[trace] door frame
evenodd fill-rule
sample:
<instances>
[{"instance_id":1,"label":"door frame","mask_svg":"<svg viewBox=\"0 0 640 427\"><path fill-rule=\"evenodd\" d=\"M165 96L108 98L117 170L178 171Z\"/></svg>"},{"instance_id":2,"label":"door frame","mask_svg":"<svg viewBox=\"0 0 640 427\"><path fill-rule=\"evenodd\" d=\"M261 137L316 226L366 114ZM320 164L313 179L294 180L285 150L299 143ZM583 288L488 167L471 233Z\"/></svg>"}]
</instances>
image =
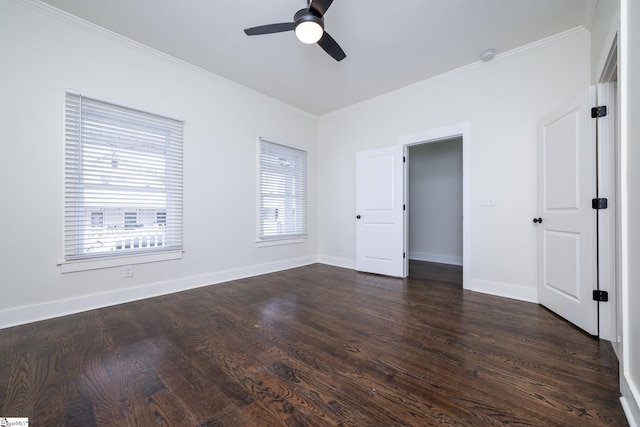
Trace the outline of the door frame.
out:
<instances>
[{"instance_id":1,"label":"door frame","mask_svg":"<svg viewBox=\"0 0 640 427\"><path fill-rule=\"evenodd\" d=\"M619 326L617 316L619 304L619 284L617 278L617 242L619 241L617 221L617 212L619 212L618 197L618 189L619 182L617 178L618 170L616 158L617 149L619 145L615 128L618 118L615 89L617 85L607 84L614 82L597 83L597 104L608 106L608 117L599 118L596 129L597 135L597 197L603 197L608 199L608 209L598 210L597 231L598 271L598 289L609 292L609 301L605 303L599 303L598 311L599 337L612 342L614 346L619 340Z\"/></svg>"},{"instance_id":2,"label":"door frame","mask_svg":"<svg viewBox=\"0 0 640 427\"><path fill-rule=\"evenodd\" d=\"M407 135L403 135L398 138L398 144L402 146L405 160L408 156L409 146L439 142L452 139L462 138L463 182L463 222L463 289L471 289L471 211L470 195L471 191L471 174L470 161L471 137L470 122L465 122L435 129L431 129ZM409 233L408 216L408 208L404 212L404 252L408 254ZM408 203L408 168L404 167L404 201ZM405 276L409 274L409 260L407 256L404 260L404 268Z\"/></svg>"},{"instance_id":3,"label":"door frame","mask_svg":"<svg viewBox=\"0 0 640 427\"><path fill-rule=\"evenodd\" d=\"M620 152L621 146L620 135L620 87L618 75L619 60L618 41L618 33L615 29L606 36L609 49L604 51L596 69L597 83L597 105L608 105L609 120L603 121L599 119L598 128L598 197L608 197L610 208L599 217L598 231L599 235L599 279L601 290L609 291L609 305L600 310L599 321L600 337L610 341L620 361L622 361L621 347L623 331L622 312L621 255L622 251L621 240L621 185L622 185Z\"/></svg>"}]
</instances>

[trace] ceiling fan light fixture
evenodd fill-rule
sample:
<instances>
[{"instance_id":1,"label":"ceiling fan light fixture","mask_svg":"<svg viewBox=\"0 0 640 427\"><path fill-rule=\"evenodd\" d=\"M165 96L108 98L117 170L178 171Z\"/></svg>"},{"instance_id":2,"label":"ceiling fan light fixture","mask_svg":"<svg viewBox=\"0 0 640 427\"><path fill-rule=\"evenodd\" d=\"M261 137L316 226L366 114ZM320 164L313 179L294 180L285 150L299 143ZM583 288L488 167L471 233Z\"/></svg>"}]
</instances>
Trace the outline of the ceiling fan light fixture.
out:
<instances>
[{"instance_id":1,"label":"ceiling fan light fixture","mask_svg":"<svg viewBox=\"0 0 640 427\"><path fill-rule=\"evenodd\" d=\"M310 44L317 43L321 38L324 32L324 28L322 19L305 10L304 13L296 13L294 30L297 38L302 42L306 44Z\"/></svg>"},{"instance_id":2,"label":"ceiling fan light fixture","mask_svg":"<svg viewBox=\"0 0 640 427\"><path fill-rule=\"evenodd\" d=\"M340 61L346 58L346 54L330 34L324 31L324 15L328 8L332 4L333 0L307 0L307 7L296 12L292 22L283 22L258 26L244 29L245 35L250 36L294 31L298 39L302 42L308 44L313 44L315 43L334 59Z\"/></svg>"}]
</instances>

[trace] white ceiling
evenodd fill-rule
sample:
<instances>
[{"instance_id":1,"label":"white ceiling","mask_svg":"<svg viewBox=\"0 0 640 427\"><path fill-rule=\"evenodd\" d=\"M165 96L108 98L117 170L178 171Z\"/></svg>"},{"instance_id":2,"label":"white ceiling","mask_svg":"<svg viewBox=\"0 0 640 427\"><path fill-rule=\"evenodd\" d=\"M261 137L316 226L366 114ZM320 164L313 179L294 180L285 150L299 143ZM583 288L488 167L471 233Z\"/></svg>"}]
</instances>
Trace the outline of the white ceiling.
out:
<instances>
[{"instance_id":1,"label":"white ceiling","mask_svg":"<svg viewBox=\"0 0 640 427\"><path fill-rule=\"evenodd\" d=\"M244 34L243 28L279 22L291 22L295 12L307 5L303 0L42 0L46 3L112 31L316 115L324 114L418 82L479 60L480 53L487 48L495 48L498 54L579 26L589 27L597 0L335 0L325 15L325 30L340 44L348 57L338 63L316 45L304 45L290 32L249 37Z\"/></svg>"}]
</instances>

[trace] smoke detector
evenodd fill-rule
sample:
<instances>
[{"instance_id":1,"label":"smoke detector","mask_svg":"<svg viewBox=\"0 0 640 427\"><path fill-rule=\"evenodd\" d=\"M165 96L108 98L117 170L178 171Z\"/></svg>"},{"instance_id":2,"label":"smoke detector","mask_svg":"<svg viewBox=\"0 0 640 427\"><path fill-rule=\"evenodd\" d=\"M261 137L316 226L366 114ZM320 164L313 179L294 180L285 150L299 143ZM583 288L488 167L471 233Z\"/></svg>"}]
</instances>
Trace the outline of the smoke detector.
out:
<instances>
[{"instance_id":1,"label":"smoke detector","mask_svg":"<svg viewBox=\"0 0 640 427\"><path fill-rule=\"evenodd\" d=\"M496 51L495 49L485 49L480 55L480 59L484 62L490 61L491 60L495 57Z\"/></svg>"}]
</instances>

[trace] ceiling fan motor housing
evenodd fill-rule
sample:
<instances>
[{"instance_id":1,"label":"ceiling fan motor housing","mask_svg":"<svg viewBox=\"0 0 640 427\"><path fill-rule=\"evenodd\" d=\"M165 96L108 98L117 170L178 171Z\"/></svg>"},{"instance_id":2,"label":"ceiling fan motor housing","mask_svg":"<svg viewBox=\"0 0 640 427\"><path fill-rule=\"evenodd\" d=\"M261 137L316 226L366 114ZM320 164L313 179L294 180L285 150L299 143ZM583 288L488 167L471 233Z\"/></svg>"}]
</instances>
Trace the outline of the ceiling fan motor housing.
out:
<instances>
[{"instance_id":1,"label":"ceiling fan motor housing","mask_svg":"<svg viewBox=\"0 0 640 427\"><path fill-rule=\"evenodd\" d=\"M317 16L312 9L308 9L304 8L306 9L302 9L295 13L294 18L294 30L299 25L305 22L312 22L317 23L324 31L324 21L323 17Z\"/></svg>"}]
</instances>

